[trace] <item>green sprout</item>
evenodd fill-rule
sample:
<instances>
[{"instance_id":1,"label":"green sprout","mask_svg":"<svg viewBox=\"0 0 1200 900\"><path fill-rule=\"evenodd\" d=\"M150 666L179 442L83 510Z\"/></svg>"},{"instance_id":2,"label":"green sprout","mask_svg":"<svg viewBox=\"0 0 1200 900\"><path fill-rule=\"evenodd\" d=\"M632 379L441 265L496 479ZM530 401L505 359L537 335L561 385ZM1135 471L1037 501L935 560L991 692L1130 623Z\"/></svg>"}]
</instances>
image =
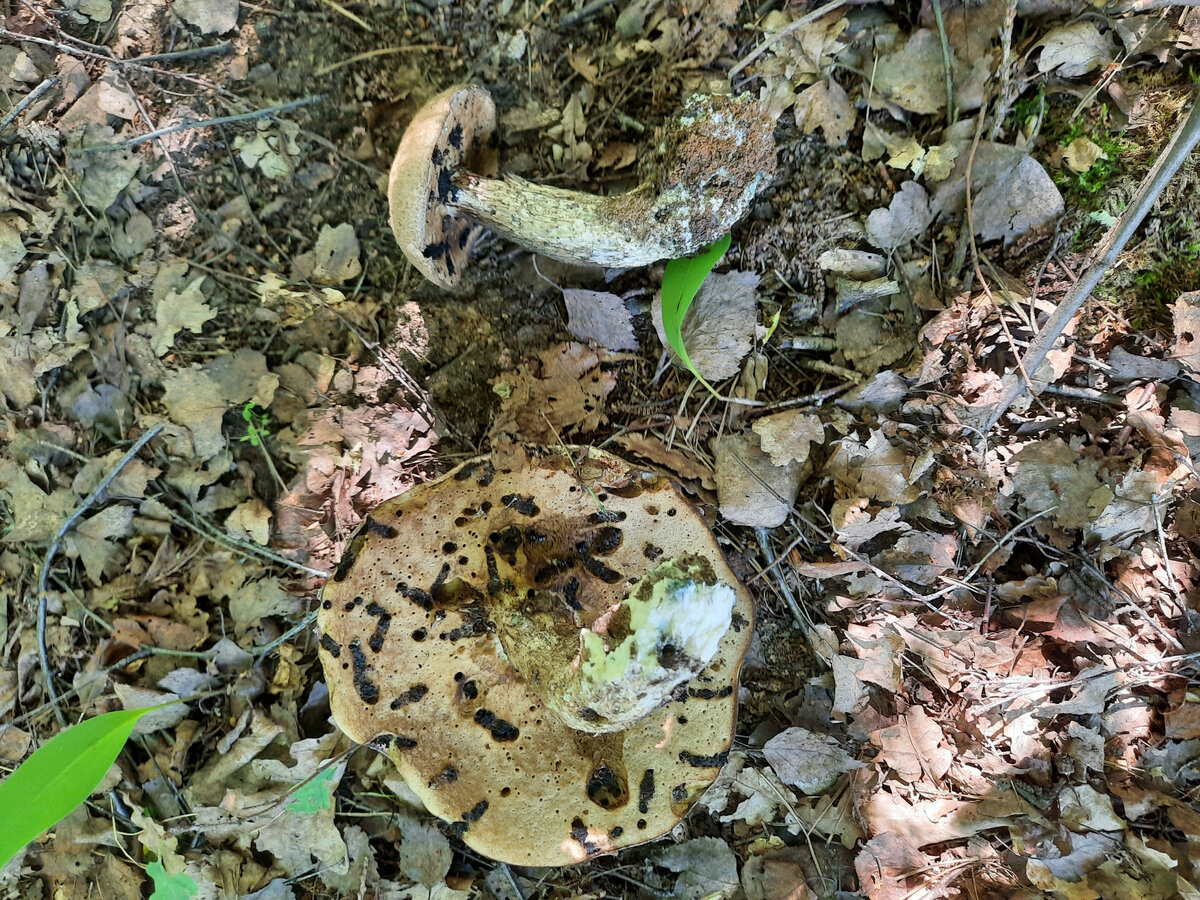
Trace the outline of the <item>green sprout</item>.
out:
<instances>
[{"instance_id":1,"label":"green sprout","mask_svg":"<svg viewBox=\"0 0 1200 900\"><path fill-rule=\"evenodd\" d=\"M728 249L731 243L731 235L727 234L719 240L705 247L695 256L672 260L666 264L662 282L662 313L663 325L669 346L692 374L716 397L721 397L716 391L700 374L690 359L682 337L682 322L697 292L716 264Z\"/></svg>"},{"instance_id":2,"label":"green sprout","mask_svg":"<svg viewBox=\"0 0 1200 900\"><path fill-rule=\"evenodd\" d=\"M256 405L252 400L243 405L242 417L246 425L246 434L240 438L240 441L249 443L256 448L263 447L270 434L269 428L270 416L266 411L260 412L255 409Z\"/></svg>"}]
</instances>

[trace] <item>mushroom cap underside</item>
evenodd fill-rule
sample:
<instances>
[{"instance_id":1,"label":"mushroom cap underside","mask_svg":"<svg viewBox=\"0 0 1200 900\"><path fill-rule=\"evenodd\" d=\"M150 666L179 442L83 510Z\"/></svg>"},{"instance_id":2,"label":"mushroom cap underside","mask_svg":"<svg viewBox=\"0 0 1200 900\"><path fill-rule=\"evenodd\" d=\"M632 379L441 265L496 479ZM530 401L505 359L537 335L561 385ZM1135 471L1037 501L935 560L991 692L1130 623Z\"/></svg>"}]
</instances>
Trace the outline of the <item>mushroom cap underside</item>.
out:
<instances>
[{"instance_id":1,"label":"mushroom cap underside","mask_svg":"<svg viewBox=\"0 0 1200 900\"><path fill-rule=\"evenodd\" d=\"M507 863L546 866L569 864L658 837L670 830L716 777L730 747L736 716L737 674L752 632L752 602L721 556L709 529L674 484L599 450L576 449L577 468L559 451L531 449L529 465L517 471L498 470L485 458L473 460L376 508L350 542L339 569L323 590L318 629L334 718L351 739L383 749L428 808L475 850ZM508 661L495 630L496 607L535 583L539 604L558 596L565 620L589 627L618 604L655 560L702 554L719 580L737 593L730 624L706 669L674 690L668 703L624 730L598 734L571 729L543 704L536 691Z\"/></svg>"},{"instance_id":2,"label":"mushroom cap underside","mask_svg":"<svg viewBox=\"0 0 1200 900\"><path fill-rule=\"evenodd\" d=\"M494 103L487 89L473 85L457 85L438 94L417 112L403 135L390 170L388 188L390 220L395 239L409 261L430 281L448 290L458 284L472 246L481 230L468 219L451 215L447 208L454 174L461 169L489 177L498 171L499 145Z\"/></svg>"}]
</instances>

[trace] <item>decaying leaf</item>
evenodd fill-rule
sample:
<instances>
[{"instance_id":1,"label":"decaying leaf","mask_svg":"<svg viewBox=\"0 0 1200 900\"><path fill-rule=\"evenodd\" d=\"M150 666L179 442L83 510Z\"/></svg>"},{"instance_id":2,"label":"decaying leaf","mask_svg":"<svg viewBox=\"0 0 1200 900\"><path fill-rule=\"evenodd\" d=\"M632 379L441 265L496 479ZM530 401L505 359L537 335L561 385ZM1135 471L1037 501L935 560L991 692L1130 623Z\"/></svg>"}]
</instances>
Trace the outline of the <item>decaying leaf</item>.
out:
<instances>
[{"instance_id":1,"label":"decaying leaf","mask_svg":"<svg viewBox=\"0 0 1200 900\"><path fill-rule=\"evenodd\" d=\"M737 861L733 851L725 841L714 837L699 837L664 849L654 855L655 864L678 874L672 896L678 900L705 900L709 898L729 896L738 888Z\"/></svg>"},{"instance_id":2,"label":"decaying leaf","mask_svg":"<svg viewBox=\"0 0 1200 900\"><path fill-rule=\"evenodd\" d=\"M721 513L727 520L740 524L776 528L785 521L798 492L803 473L802 464L793 461L778 467L761 448L759 436L751 432L726 435L717 439L714 446L715 476Z\"/></svg>"},{"instance_id":3,"label":"decaying leaf","mask_svg":"<svg viewBox=\"0 0 1200 900\"><path fill-rule=\"evenodd\" d=\"M937 34L928 29L922 29L914 32L900 49L881 57L872 72L871 87L880 92L887 99L913 112L921 114L933 114L945 107L946 99L943 53Z\"/></svg>"},{"instance_id":4,"label":"decaying leaf","mask_svg":"<svg viewBox=\"0 0 1200 900\"><path fill-rule=\"evenodd\" d=\"M712 382L738 375L743 358L751 351L757 331L757 300L756 289L761 277L755 272L733 271L726 273L713 273L704 281L684 316L681 333L688 355L696 370L703 378ZM661 294L652 305L652 317L660 339L665 347L667 340L662 319Z\"/></svg>"},{"instance_id":5,"label":"decaying leaf","mask_svg":"<svg viewBox=\"0 0 1200 900\"><path fill-rule=\"evenodd\" d=\"M764 755L772 768L784 783L794 786L808 794L817 794L827 789L844 773L862 767L842 747L837 740L827 735L818 735L804 728L794 727L785 730L768 741L763 748Z\"/></svg>"},{"instance_id":6,"label":"decaying leaf","mask_svg":"<svg viewBox=\"0 0 1200 900\"><path fill-rule=\"evenodd\" d=\"M1086 19L1050 29L1039 42L1042 49L1038 62L1039 71L1045 73L1056 69L1058 75L1067 78L1080 77L1111 61L1114 57L1115 48L1110 36L1101 33L1098 27L1093 21Z\"/></svg>"},{"instance_id":7,"label":"decaying leaf","mask_svg":"<svg viewBox=\"0 0 1200 900\"><path fill-rule=\"evenodd\" d=\"M507 434L544 444L556 444L571 430L592 431L607 420L603 403L616 384L615 373L601 369L602 354L578 343L565 343L540 353L537 360L520 366L516 372L506 373L493 381L495 390L502 396L501 409L491 429L493 435Z\"/></svg>"},{"instance_id":8,"label":"decaying leaf","mask_svg":"<svg viewBox=\"0 0 1200 900\"><path fill-rule=\"evenodd\" d=\"M767 453L774 465L779 466L793 462L802 464L808 459L811 445L824 443L824 427L819 417L799 410L794 410L757 419L751 428L759 437L762 449Z\"/></svg>"},{"instance_id":9,"label":"decaying leaf","mask_svg":"<svg viewBox=\"0 0 1200 900\"><path fill-rule=\"evenodd\" d=\"M635 350L638 344L633 328L631 313L622 299L613 293L580 289L563 289L563 296L568 315L568 328L575 337L583 341L593 341L600 346L613 350Z\"/></svg>"},{"instance_id":10,"label":"decaying leaf","mask_svg":"<svg viewBox=\"0 0 1200 900\"><path fill-rule=\"evenodd\" d=\"M912 180L902 184L887 208L876 209L869 214L866 225L867 237L874 246L891 251L922 235L932 222L934 217L928 194L922 186Z\"/></svg>"},{"instance_id":11,"label":"decaying leaf","mask_svg":"<svg viewBox=\"0 0 1200 900\"><path fill-rule=\"evenodd\" d=\"M901 717L901 722L872 734L872 739L881 749L880 757L888 764L891 771L907 782L926 780L937 783L949 770L953 757L951 749L947 744L945 735L936 721L931 718L922 707L914 706Z\"/></svg>"}]
</instances>

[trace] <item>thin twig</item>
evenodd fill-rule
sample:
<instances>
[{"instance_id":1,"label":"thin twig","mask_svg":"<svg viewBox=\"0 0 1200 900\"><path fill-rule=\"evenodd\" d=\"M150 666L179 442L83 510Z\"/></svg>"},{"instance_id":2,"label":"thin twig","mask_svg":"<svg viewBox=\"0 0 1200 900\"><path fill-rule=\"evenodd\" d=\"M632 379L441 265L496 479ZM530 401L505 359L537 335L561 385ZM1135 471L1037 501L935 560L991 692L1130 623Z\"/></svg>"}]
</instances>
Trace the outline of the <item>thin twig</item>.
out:
<instances>
[{"instance_id":1,"label":"thin twig","mask_svg":"<svg viewBox=\"0 0 1200 900\"><path fill-rule=\"evenodd\" d=\"M0 120L0 131L2 131L44 94L58 83L59 79L57 75L46 78L34 88Z\"/></svg>"},{"instance_id":2,"label":"thin twig","mask_svg":"<svg viewBox=\"0 0 1200 900\"><path fill-rule=\"evenodd\" d=\"M133 64L153 61L177 61L185 59L196 58L228 52L233 46L232 41L226 40L217 44L161 53L147 54L120 61Z\"/></svg>"},{"instance_id":3,"label":"thin twig","mask_svg":"<svg viewBox=\"0 0 1200 900\"><path fill-rule=\"evenodd\" d=\"M615 4L616 0L593 0L579 10L560 16L558 23L559 27L564 29L573 27L589 19Z\"/></svg>"},{"instance_id":4,"label":"thin twig","mask_svg":"<svg viewBox=\"0 0 1200 900\"><path fill-rule=\"evenodd\" d=\"M952 125L955 121L954 94L953 89L953 73L950 48L943 18L941 0L932 0L932 9L937 29L940 39L946 87L946 125Z\"/></svg>"},{"instance_id":5,"label":"thin twig","mask_svg":"<svg viewBox=\"0 0 1200 900\"><path fill-rule=\"evenodd\" d=\"M165 136L187 130L216 126L270 116L324 100L327 95L322 94L310 96L272 107L263 108L244 113L197 121L188 121L147 133L120 143L99 145L83 148L81 152L87 153L106 152L128 149Z\"/></svg>"},{"instance_id":6,"label":"thin twig","mask_svg":"<svg viewBox=\"0 0 1200 900\"><path fill-rule=\"evenodd\" d=\"M429 52L434 51L449 52L456 51L456 47L448 45L401 45L392 47L380 48L355 55L344 60L324 66L313 73L314 76L323 76L344 67L360 62L382 56L400 53Z\"/></svg>"},{"instance_id":7,"label":"thin twig","mask_svg":"<svg viewBox=\"0 0 1200 900\"><path fill-rule=\"evenodd\" d=\"M728 77L732 79L778 41L790 35L804 26L845 5L849 0L833 0L804 15L769 37L761 44L729 70Z\"/></svg>"},{"instance_id":8,"label":"thin twig","mask_svg":"<svg viewBox=\"0 0 1200 900\"><path fill-rule=\"evenodd\" d=\"M1108 269L1112 266L1159 196L1200 139L1200 101L1194 101L1190 113L1143 181L1135 196L1098 247L1091 263L1067 292L1041 330L1033 340L1021 361L1020 370L1036 372L1069 323L1074 317ZM982 428L985 432L997 423L1026 387L1026 383L1017 371L1007 373L1003 381L1001 398L990 411Z\"/></svg>"},{"instance_id":9,"label":"thin twig","mask_svg":"<svg viewBox=\"0 0 1200 900\"><path fill-rule=\"evenodd\" d=\"M97 502L114 480L143 447L162 430L163 425L155 425L141 436L75 511L64 522L48 548L39 576L38 589L37 631L38 655L47 693L60 724L67 725L67 719L60 706L50 669L46 639L47 611L48 600L47 583L49 570L67 534L89 508Z\"/></svg>"}]
</instances>

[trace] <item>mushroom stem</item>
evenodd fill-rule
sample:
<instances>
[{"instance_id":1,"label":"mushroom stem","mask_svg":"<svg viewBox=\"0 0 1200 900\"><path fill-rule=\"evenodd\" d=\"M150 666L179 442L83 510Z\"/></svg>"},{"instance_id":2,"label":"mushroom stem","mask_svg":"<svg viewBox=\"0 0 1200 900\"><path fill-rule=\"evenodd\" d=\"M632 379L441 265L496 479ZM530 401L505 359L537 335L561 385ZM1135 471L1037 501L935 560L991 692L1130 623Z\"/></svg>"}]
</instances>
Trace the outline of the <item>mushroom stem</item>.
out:
<instances>
[{"instance_id":1,"label":"mushroom stem","mask_svg":"<svg viewBox=\"0 0 1200 900\"><path fill-rule=\"evenodd\" d=\"M467 216L517 244L546 257L573 264L590 264L608 267L638 267L660 260L693 255L707 244L720 238L733 223L719 211L728 201L708 195L693 196L681 185L658 194L648 182L623 195L602 196L537 184L512 176L494 179L465 174L457 178L446 207ZM757 178L746 186L736 206L744 210L760 185Z\"/></svg>"},{"instance_id":2,"label":"mushroom stem","mask_svg":"<svg viewBox=\"0 0 1200 900\"><path fill-rule=\"evenodd\" d=\"M723 235L747 213L758 190L773 176L777 164L772 123L758 103L747 97L695 95L687 100L683 112L664 127L661 139L651 155L644 181L627 194L600 196L536 184L514 176L495 178L460 167L444 199L446 211L453 216L468 218L537 253L563 262L618 267L635 267L694 254Z\"/></svg>"}]
</instances>

